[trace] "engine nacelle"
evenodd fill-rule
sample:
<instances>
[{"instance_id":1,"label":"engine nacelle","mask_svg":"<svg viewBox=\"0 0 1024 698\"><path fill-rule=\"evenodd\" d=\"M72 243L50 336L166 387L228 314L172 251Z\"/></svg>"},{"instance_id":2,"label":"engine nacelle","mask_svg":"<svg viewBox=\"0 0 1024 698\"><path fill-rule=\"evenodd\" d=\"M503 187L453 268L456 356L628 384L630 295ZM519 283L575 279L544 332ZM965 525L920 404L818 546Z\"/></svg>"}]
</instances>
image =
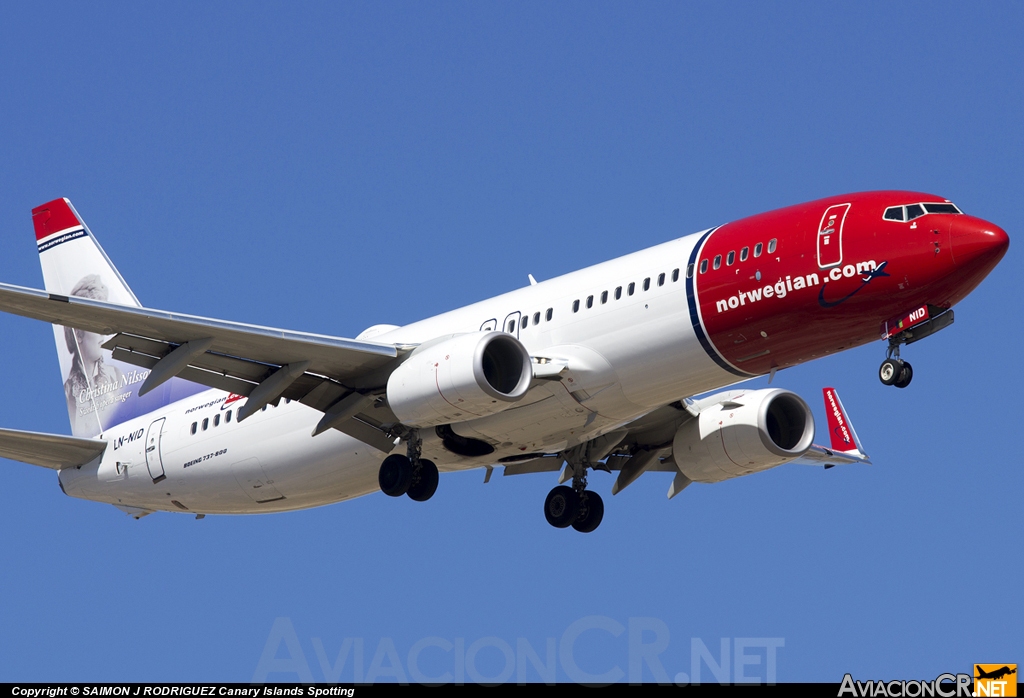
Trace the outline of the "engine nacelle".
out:
<instances>
[{"instance_id":1,"label":"engine nacelle","mask_svg":"<svg viewBox=\"0 0 1024 698\"><path fill-rule=\"evenodd\" d=\"M814 420L809 408L803 399L794 393L780 389L764 389L751 391L723 393L701 401L699 415L681 426L673 439L673 456L679 470L690 479L697 482L712 483L768 469L802 456L811 446L814 435Z\"/></svg>"},{"instance_id":2,"label":"engine nacelle","mask_svg":"<svg viewBox=\"0 0 1024 698\"><path fill-rule=\"evenodd\" d=\"M420 347L390 375L387 385L387 396L390 407L403 424L414 427L428 427L465 421L501 412L522 398L529 388L533 374L530 356L523 344L513 336L502 332L492 331L465 334Z\"/></svg>"}]
</instances>

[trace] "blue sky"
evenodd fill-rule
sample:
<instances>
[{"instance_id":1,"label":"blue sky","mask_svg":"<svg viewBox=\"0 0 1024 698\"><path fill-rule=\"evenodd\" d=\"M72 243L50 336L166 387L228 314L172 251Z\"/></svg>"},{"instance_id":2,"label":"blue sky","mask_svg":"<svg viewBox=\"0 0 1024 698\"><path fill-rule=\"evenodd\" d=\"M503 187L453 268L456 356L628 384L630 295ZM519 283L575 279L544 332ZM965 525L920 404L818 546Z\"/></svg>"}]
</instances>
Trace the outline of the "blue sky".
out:
<instances>
[{"instance_id":1,"label":"blue sky","mask_svg":"<svg viewBox=\"0 0 1024 698\"><path fill-rule=\"evenodd\" d=\"M386 670L391 646L407 676L409 650L425 645L417 665L427 677L455 671L473 643L478 676L498 677L525 643L541 656L580 629L571 659L586 674L631 673L630 647L668 642L658 656L668 678L691 673L691 649L706 646L718 662L723 637L736 657L736 638L782 638L776 659L778 681L929 678L979 662L1024 662L1021 604L1020 431L1020 283L1024 141L1024 8L1018 3L263 3L9 4L0 27L0 281L41 287L29 209L58 196L70 197L144 304L165 309L347 337L379 322L405 323L565 272L763 210L843 192L894 187L934 192L1007 229L1013 242L1005 260L957 310L954 326L906 351L916 378L905 392L881 386L874 373L885 352L881 342L786 371L774 381L805 396L823 426L820 387L837 386L875 466L822 470L790 466L665 498L670 476L654 472L612 499L610 475L590 478L608 505L603 526L591 536L549 528L540 510L553 476L497 477L485 486L480 472L443 476L437 495L426 505L376 495L315 510L258 517L152 516L136 523L113 507L64 497L51 471L0 461L0 680L251 680L271 639L279 661L303 659L321 680L349 637L364 647L364 678L377 651ZM0 426L69 433L52 334L42 323L0 315L0 358L7 367ZM744 672L765 679L768 657L762 648ZM659 678L649 664L638 664L644 681ZM340 679L355 678L350 655Z\"/></svg>"}]
</instances>

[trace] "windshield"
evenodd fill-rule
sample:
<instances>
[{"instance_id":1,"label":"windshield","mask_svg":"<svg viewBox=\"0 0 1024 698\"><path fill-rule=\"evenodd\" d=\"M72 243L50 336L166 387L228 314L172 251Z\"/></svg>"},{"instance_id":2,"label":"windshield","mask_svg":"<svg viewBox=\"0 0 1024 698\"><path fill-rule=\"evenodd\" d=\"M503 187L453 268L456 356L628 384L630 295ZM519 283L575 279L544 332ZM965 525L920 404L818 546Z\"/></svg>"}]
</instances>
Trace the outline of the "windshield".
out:
<instances>
[{"instance_id":1,"label":"windshield","mask_svg":"<svg viewBox=\"0 0 1024 698\"><path fill-rule=\"evenodd\" d=\"M883 214L883 220L900 221L909 221L927 214L962 214L959 208L950 202L942 203L921 203L898 206L887 207Z\"/></svg>"}]
</instances>

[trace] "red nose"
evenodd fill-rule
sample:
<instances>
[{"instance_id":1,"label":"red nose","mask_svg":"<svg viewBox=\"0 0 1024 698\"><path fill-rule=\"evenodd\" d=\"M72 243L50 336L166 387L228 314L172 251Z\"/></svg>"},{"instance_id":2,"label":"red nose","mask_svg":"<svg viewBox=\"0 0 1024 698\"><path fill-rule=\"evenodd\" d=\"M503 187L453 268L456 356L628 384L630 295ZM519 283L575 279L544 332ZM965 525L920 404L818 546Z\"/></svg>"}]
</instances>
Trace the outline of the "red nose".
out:
<instances>
[{"instance_id":1,"label":"red nose","mask_svg":"<svg viewBox=\"0 0 1024 698\"><path fill-rule=\"evenodd\" d=\"M950 231L952 256L956 266L973 265L983 265L991 269L1001 260L1009 247L1009 237L1002 228L986 221L968 216L958 216L952 223Z\"/></svg>"}]
</instances>

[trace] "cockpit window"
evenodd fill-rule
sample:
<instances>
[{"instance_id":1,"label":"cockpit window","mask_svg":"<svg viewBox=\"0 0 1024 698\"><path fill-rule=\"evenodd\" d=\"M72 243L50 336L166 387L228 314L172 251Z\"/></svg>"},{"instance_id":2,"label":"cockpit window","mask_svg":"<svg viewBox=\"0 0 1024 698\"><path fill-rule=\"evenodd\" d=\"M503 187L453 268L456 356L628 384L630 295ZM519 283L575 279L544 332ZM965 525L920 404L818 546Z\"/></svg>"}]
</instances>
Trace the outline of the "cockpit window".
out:
<instances>
[{"instance_id":1,"label":"cockpit window","mask_svg":"<svg viewBox=\"0 0 1024 698\"><path fill-rule=\"evenodd\" d=\"M950 203L925 203L924 207L927 213L951 213L958 214L962 212L954 205Z\"/></svg>"},{"instance_id":2,"label":"cockpit window","mask_svg":"<svg viewBox=\"0 0 1024 698\"><path fill-rule=\"evenodd\" d=\"M954 204L947 202L942 203L928 203L912 204L905 206L894 206L886 208L883 215L883 220L900 221L908 221L917 218L926 214L943 213L961 214L962 213Z\"/></svg>"}]
</instances>

